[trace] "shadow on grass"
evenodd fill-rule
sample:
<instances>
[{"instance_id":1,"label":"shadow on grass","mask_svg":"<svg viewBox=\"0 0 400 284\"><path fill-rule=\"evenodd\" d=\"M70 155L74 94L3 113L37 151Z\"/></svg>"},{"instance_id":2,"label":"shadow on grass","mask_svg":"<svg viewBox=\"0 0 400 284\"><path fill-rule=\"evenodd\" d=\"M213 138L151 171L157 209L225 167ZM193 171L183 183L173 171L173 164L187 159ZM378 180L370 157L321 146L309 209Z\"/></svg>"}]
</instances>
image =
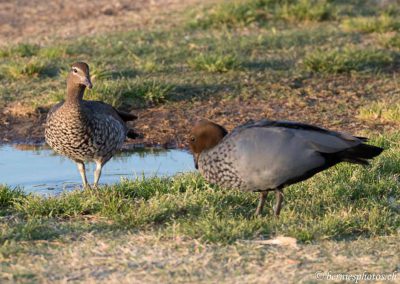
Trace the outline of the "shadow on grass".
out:
<instances>
[{"instance_id":1,"label":"shadow on grass","mask_svg":"<svg viewBox=\"0 0 400 284\"><path fill-rule=\"evenodd\" d=\"M59 75L60 73L60 68L58 66L52 65L48 65L50 66L47 66L41 71L39 75L42 77L55 77Z\"/></svg>"},{"instance_id":2,"label":"shadow on grass","mask_svg":"<svg viewBox=\"0 0 400 284\"><path fill-rule=\"evenodd\" d=\"M293 68L295 64L294 62L290 60L278 59L271 59L269 60L255 61L251 61L243 62L241 66L246 69L257 70L261 71L264 70L269 69L281 71L279 70L288 70L289 68Z\"/></svg>"},{"instance_id":3,"label":"shadow on grass","mask_svg":"<svg viewBox=\"0 0 400 284\"><path fill-rule=\"evenodd\" d=\"M54 218L22 219L15 217L14 220L7 221L6 223L0 222L0 226L3 228L0 236L0 244L10 241L24 241L47 240L55 240L66 234L71 234L76 237L85 233L111 231L118 229L120 226L113 224L97 222L95 223L91 223L80 221L76 222L63 222Z\"/></svg>"}]
</instances>

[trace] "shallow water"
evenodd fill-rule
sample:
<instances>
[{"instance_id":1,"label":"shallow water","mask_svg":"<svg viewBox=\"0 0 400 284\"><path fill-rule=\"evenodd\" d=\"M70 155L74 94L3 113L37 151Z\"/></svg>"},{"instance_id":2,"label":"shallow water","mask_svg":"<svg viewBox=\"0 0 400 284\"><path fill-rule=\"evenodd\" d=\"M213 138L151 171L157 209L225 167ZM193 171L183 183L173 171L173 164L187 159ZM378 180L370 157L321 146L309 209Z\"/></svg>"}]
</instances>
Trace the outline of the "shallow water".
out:
<instances>
[{"instance_id":1,"label":"shallow water","mask_svg":"<svg viewBox=\"0 0 400 284\"><path fill-rule=\"evenodd\" d=\"M81 188L81 178L74 162L57 154L49 148L41 146L15 145L2 145L0 148L0 184L5 184L11 187L21 187L25 192L49 195L56 195L63 191ZM138 177L167 176L175 175L175 174L194 170L193 159L189 152L179 150L142 149L138 150L125 150L119 153L115 156L104 166L100 180L100 184L111 184L119 182L123 178L130 179L134 179ZM88 163L86 167L88 182L93 183L93 172L95 168L95 163Z\"/></svg>"}]
</instances>

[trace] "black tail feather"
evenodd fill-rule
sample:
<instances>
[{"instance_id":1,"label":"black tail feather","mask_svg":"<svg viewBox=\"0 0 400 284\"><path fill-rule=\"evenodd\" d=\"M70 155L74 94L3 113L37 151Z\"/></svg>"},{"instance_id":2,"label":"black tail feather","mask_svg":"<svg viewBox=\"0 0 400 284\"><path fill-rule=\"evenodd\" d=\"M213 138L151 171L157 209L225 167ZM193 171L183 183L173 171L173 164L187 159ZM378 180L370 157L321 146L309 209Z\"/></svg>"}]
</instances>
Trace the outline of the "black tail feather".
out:
<instances>
[{"instance_id":1,"label":"black tail feather","mask_svg":"<svg viewBox=\"0 0 400 284\"><path fill-rule=\"evenodd\" d=\"M117 112L120 117L124 122L136 120L138 117L135 115L130 113L117 110Z\"/></svg>"},{"instance_id":2,"label":"black tail feather","mask_svg":"<svg viewBox=\"0 0 400 284\"><path fill-rule=\"evenodd\" d=\"M346 151L350 156L359 158L364 159L371 159L381 154L384 149L379 147L362 143L362 144L359 145L355 147L351 148Z\"/></svg>"},{"instance_id":3,"label":"black tail feather","mask_svg":"<svg viewBox=\"0 0 400 284\"><path fill-rule=\"evenodd\" d=\"M320 153L326 160L326 166L329 167L338 163L342 162L346 162L364 165L368 165L369 164L368 160L373 158L381 154L384 149L379 147L362 143L356 147L350 148L340 152L332 153Z\"/></svg>"},{"instance_id":4,"label":"black tail feather","mask_svg":"<svg viewBox=\"0 0 400 284\"><path fill-rule=\"evenodd\" d=\"M384 149L376 146L361 143L355 147L344 150L339 152L331 153L327 153L319 152L320 155L325 158L325 162L319 167L312 169L301 176L288 180L283 183L277 188L282 188L288 185L305 180L311 177L317 173L329 168L341 162L346 162L364 165L368 165L369 164L368 160L373 158L381 154Z\"/></svg>"},{"instance_id":5,"label":"black tail feather","mask_svg":"<svg viewBox=\"0 0 400 284\"><path fill-rule=\"evenodd\" d=\"M363 144L361 144L357 146L338 153L340 156L342 161L359 164L365 165L369 165L368 160L373 158L381 154L384 149L379 147L362 143Z\"/></svg>"},{"instance_id":6,"label":"black tail feather","mask_svg":"<svg viewBox=\"0 0 400 284\"><path fill-rule=\"evenodd\" d=\"M137 133L132 129L129 129L127 133L127 137L132 139L141 138L142 136L141 134Z\"/></svg>"}]
</instances>

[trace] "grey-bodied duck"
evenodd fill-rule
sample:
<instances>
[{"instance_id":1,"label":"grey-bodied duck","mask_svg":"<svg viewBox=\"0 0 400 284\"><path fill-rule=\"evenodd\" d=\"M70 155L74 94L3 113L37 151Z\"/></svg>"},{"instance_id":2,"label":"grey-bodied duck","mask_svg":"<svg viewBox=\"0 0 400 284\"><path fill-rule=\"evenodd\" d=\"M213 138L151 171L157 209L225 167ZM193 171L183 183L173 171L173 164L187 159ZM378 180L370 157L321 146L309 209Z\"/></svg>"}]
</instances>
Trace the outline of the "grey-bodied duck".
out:
<instances>
[{"instance_id":1,"label":"grey-bodied duck","mask_svg":"<svg viewBox=\"0 0 400 284\"><path fill-rule=\"evenodd\" d=\"M189 139L189 145L194 157L196 167L208 182L213 183L225 188L236 188L244 191L255 192L260 192L260 200L255 215L261 214L268 191L274 191L276 196L276 204L274 210L276 217L280 214L283 198L282 189L287 186L307 179L318 173L331 167L341 162L346 162L364 165L368 165L368 160L378 156L383 150L382 148L366 144L367 138L353 136L346 133L332 131L315 126L296 122L264 120L247 123L236 128L229 135L224 127L207 120L202 120L193 127Z\"/></svg>"}]
</instances>

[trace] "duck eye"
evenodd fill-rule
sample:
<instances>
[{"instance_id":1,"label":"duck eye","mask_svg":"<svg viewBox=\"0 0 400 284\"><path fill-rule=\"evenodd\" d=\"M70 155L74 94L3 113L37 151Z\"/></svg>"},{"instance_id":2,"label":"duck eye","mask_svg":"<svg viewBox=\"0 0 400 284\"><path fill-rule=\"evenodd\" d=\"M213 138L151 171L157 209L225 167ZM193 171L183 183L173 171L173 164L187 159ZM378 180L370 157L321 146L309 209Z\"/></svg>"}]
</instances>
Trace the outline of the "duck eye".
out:
<instances>
[{"instance_id":1,"label":"duck eye","mask_svg":"<svg viewBox=\"0 0 400 284\"><path fill-rule=\"evenodd\" d=\"M190 139L191 142L194 142L196 139L193 135Z\"/></svg>"},{"instance_id":2,"label":"duck eye","mask_svg":"<svg viewBox=\"0 0 400 284\"><path fill-rule=\"evenodd\" d=\"M79 71L75 68L73 68L73 72L76 73Z\"/></svg>"}]
</instances>

